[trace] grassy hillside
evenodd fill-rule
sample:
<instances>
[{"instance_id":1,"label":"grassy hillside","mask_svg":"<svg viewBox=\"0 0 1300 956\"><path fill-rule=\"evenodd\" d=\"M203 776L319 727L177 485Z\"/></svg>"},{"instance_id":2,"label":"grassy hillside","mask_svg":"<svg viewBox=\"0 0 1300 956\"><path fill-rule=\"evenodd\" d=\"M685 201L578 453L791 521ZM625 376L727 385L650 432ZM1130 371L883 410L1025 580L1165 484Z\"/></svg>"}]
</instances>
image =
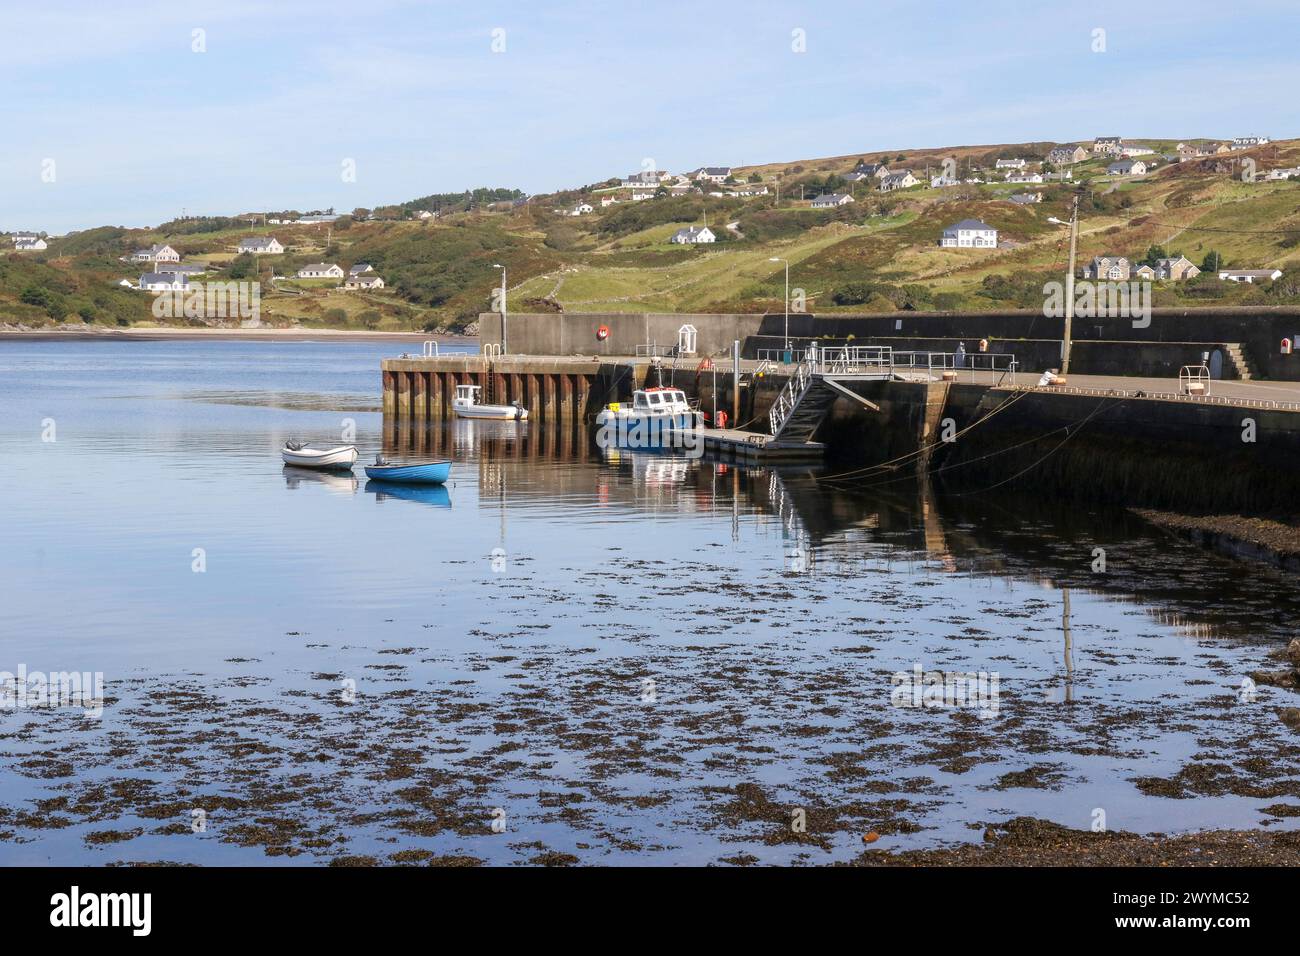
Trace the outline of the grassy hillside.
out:
<instances>
[{"instance_id":1,"label":"grassy hillside","mask_svg":"<svg viewBox=\"0 0 1300 956\"><path fill-rule=\"evenodd\" d=\"M748 199L695 194L599 207L609 184L533 198L527 205L463 203L427 221L338 221L332 225L250 226L239 218L170 223L156 230L95 229L53 241L48 251L0 258L0 323L37 324L65 320L118 324L151 322L148 296L116 286L143 270L118 258L154 242L170 242L188 261L210 264L215 278L257 278L263 282L264 322L388 329L459 329L488 307L503 264L508 272L510 309L752 311L781 309L785 267L771 258L789 259L791 286L804 291L810 311L1040 307L1043 283L1064 274L1068 236L1047 218L1067 219L1075 196L1081 200L1080 264L1102 253L1143 259L1152 246L1201 262L1212 251L1226 268L1282 268L1288 275L1267 287L1238 286L1209 277L1156 287L1157 305L1300 302L1300 181L1263 181L1267 169L1300 165L1300 141L1286 141L1249 151L1184 163L1164 163L1143 179L1108 177L1105 158L1074 165L1075 181L1061 184L1015 185L998 182L883 194L843 179L860 158L911 169L926 181L952 159L963 177L996 178L991 167L998 158L1042 159L1054 143L1002 144L806 160L737 169L736 180L762 182L771 194ZM319 261L373 264L388 284L381 292L343 292L325 283L284 281L302 264ZM998 228L1002 242L996 250L941 249L936 242L946 224L976 217ZM288 247L288 255L254 260L236 255L239 238L271 233ZM699 247L671 246L669 236L687 224L708 224L720 241ZM826 189L854 193L856 202L830 210L812 210L807 199ZM1021 191L1042 192L1043 203L1018 206L1007 197ZM584 198L597 210L576 218L557 213ZM1257 181L1242 181L1242 162L1254 160ZM1145 141L1159 152L1173 152L1173 142Z\"/></svg>"}]
</instances>

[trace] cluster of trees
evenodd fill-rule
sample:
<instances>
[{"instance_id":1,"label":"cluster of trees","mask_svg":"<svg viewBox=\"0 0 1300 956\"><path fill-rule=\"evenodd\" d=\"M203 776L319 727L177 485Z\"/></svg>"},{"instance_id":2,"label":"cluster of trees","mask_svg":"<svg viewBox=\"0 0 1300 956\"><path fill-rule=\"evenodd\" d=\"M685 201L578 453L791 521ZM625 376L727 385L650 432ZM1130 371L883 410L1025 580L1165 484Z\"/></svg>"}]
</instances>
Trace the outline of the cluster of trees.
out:
<instances>
[{"instance_id":1,"label":"cluster of trees","mask_svg":"<svg viewBox=\"0 0 1300 956\"><path fill-rule=\"evenodd\" d=\"M481 187L454 193L440 193L427 195L398 204L376 207L372 209L361 207L354 209L352 214L355 219L373 218L383 220L403 220L420 211L426 210L436 213L461 212L493 203L519 200L527 197L520 189L499 187Z\"/></svg>"},{"instance_id":2,"label":"cluster of trees","mask_svg":"<svg viewBox=\"0 0 1300 956\"><path fill-rule=\"evenodd\" d=\"M709 213L710 223L716 223L741 205L740 200L707 199L696 194L676 197L666 197L648 201L622 203L602 217L596 232L609 237L627 235L653 226L671 223L696 224L701 223L705 212ZM712 230L722 238L723 229L719 227Z\"/></svg>"}]
</instances>

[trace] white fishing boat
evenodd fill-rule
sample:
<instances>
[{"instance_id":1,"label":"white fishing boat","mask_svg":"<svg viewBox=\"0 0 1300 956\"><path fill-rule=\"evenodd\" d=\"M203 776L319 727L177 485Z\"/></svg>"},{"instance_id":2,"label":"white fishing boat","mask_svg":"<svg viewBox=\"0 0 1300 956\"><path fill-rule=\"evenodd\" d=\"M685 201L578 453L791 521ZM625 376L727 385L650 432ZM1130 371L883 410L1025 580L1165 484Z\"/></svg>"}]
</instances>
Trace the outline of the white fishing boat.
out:
<instances>
[{"instance_id":1,"label":"white fishing boat","mask_svg":"<svg viewBox=\"0 0 1300 956\"><path fill-rule=\"evenodd\" d=\"M703 426L703 415L687 398L682 390L669 387L659 387L634 390L632 403L611 403L597 415L596 422L611 439L608 444L623 446L677 444L681 436L698 432Z\"/></svg>"},{"instance_id":2,"label":"white fishing boat","mask_svg":"<svg viewBox=\"0 0 1300 956\"><path fill-rule=\"evenodd\" d=\"M291 440L286 442L282 450L282 458L285 464L293 467L317 469L350 469L358 460L358 449L352 445L336 446L325 448L314 448L305 443L299 443Z\"/></svg>"},{"instance_id":3,"label":"white fishing boat","mask_svg":"<svg viewBox=\"0 0 1300 956\"><path fill-rule=\"evenodd\" d=\"M506 405L482 404L478 403L478 394L481 390L481 386L469 385L456 385L456 394L453 400L453 409L458 417L469 419L513 420L518 421L528 420L528 411L517 402Z\"/></svg>"}]
</instances>

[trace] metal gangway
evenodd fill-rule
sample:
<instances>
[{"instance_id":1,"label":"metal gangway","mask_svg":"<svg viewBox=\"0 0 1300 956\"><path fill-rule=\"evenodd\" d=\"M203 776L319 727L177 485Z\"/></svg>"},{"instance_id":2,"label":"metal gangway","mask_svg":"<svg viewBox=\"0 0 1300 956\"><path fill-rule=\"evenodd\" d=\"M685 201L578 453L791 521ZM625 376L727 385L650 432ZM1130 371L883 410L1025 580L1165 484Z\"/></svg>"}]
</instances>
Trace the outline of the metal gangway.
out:
<instances>
[{"instance_id":1,"label":"metal gangway","mask_svg":"<svg viewBox=\"0 0 1300 956\"><path fill-rule=\"evenodd\" d=\"M765 364L775 362L768 353L775 353L782 360L791 359L789 378L769 410L769 433L778 438L809 441L837 398L846 397L874 410L879 410L877 406L848 387L846 381L907 379L906 372L923 372L922 381L958 381L962 372L967 372L972 383L985 374L994 386L1005 384L1007 377L1014 388L1017 364L1014 354L975 352L941 352L917 350L896 350L888 346L849 346L821 347L813 343L800 350L759 350L757 358Z\"/></svg>"}]
</instances>

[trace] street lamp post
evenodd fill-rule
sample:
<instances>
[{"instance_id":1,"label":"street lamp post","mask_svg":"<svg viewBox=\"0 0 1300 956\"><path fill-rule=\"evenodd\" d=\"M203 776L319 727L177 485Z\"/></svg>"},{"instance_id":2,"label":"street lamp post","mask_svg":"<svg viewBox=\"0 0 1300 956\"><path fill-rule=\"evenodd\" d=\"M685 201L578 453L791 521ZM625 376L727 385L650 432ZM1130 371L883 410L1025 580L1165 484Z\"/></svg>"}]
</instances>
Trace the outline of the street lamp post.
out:
<instances>
[{"instance_id":1,"label":"street lamp post","mask_svg":"<svg viewBox=\"0 0 1300 956\"><path fill-rule=\"evenodd\" d=\"M503 355L508 353L507 324L507 270L502 264L494 264L494 268L501 269L500 311L501 317L501 350Z\"/></svg>"},{"instance_id":2,"label":"street lamp post","mask_svg":"<svg viewBox=\"0 0 1300 956\"><path fill-rule=\"evenodd\" d=\"M784 353L789 353L790 349L789 331L788 327L789 315L789 260L778 257L771 257L769 261L784 263L785 267L784 319Z\"/></svg>"},{"instance_id":3,"label":"street lamp post","mask_svg":"<svg viewBox=\"0 0 1300 956\"><path fill-rule=\"evenodd\" d=\"M1049 216L1049 221L1059 225L1068 225L1070 229L1070 242L1065 289L1065 307L1063 337L1061 359L1061 375L1068 375L1071 345L1074 304L1074 291L1078 225L1078 215L1079 197L1075 195L1072 214L1069 224Z\"/></svg>"}]
</instances>

